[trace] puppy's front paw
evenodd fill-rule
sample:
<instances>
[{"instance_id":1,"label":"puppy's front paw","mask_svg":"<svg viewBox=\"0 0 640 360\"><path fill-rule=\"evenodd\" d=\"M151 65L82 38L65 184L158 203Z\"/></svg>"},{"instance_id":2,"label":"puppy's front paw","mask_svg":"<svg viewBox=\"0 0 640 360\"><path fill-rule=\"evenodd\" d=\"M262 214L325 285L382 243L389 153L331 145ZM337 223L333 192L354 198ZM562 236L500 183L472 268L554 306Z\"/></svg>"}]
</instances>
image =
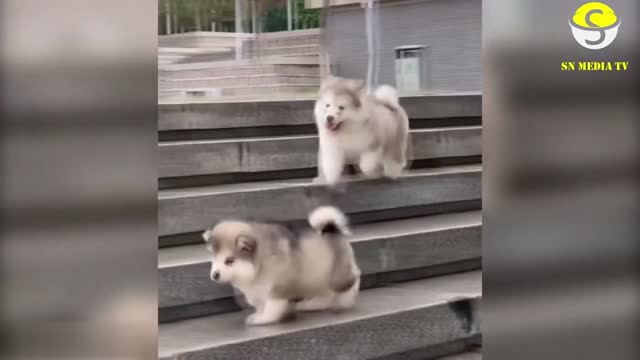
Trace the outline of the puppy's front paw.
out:
<instances>
[{"instance_id":1,"label":"puppy's front paw","mask_svg":"<svg viewBox=\"0 0 640 360\"><path fill-rule=\"evenodd\" d=\"M337 173L337 174L329 176L327 176L324 180L324 184L325 184L332 187L339 183L341 178L341 174Z\"/></svg>"},{"instance_id":2,"label":"puppy's front paw","mask_svg":"<svg viewBox=\"0 0 640 360\"><path fill-rule=\"evenodd\" d=\"M256 325L256 319L258 318L258 314L256 313L249 315L245 320L245 324L250 325Z\"/></svg>"},{"instance_id":3,"label":"puppy's front paw","mask_svg":"<svg viewBox=\"0 0 640 360\"><path fill-rule=\"evenodd\" d=\"M254 326L271 324L277 322L276 320L266 318L266 317L261 314L255 313L246 318L245 323L248 325Z\"/></svg>"},{"instance_id":4,"label":"puppy's front paw","mask_svg":"<svg viewBox=\"0 0 640 360\"><path fill-rule=\"evenodd\" d=\"M327 182L326 181L323 176L319 176L312 179L312 184L317 185L323 185Z\"/></svg>"},{"instance_id":5,"label":"puppy's front paw","mask_svg":"<svg viewBox=\"0 0 640 360\"><path fill-rule=\"evenodd\" d=\"M383 163L384 169L384 175L389 178L391 179L395 179L399 178L402 174L404 165L400 163L388 160Z\"/></svg>"}]
</instances>

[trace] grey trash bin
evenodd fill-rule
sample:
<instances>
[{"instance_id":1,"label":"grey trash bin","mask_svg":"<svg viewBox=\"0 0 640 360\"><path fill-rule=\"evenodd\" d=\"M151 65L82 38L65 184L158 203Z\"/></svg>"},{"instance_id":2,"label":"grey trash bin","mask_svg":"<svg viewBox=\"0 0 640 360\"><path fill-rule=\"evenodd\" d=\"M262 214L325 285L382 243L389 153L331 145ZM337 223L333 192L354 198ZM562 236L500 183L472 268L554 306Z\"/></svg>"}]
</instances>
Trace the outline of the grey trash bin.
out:
<instances>
[{"instance_id":1,"label":"grey trash bin","mask_svg":"<svg viewBox=\"0 0 640 360\"><path fill-rule=\"evenodd\" d=\"M428 89L427 59L426 58L428 48L423 45L408 45L395 48L395 60L396 86L400 92L418 92Z\"/></svg>"}]
</instances>

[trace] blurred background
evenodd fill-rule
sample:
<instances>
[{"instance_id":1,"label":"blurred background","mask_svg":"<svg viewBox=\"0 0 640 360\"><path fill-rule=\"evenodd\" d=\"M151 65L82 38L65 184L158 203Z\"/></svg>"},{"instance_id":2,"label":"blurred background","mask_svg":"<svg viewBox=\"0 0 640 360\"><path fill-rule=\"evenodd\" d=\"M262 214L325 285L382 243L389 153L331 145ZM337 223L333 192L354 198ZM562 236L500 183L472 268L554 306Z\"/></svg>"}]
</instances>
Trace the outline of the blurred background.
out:
<instances>
[{"instance_id":1,"label":"blurred background","mask_svg":"<svg viewBox=\"0 0 640 360\"><path fill-rule=\"evenodd\" d=\"M157 143L156 76L157 5L155 1L87 1L69 0L52 2L8 0L1 4L1 95L2 99L1 180L2 227L0 292L1 298L2 357L11 359L64 358L155 358L157 313L156 186L155 148Z\"/></svg>"},{"instance_id":2,"label":"blurred background","mask_svg":"<svg viewBox=\"0 0 640 360\"><path fill-rule=\"evenodd\" d=\"M623 22L616 41L604 51L592 52L578 46L571 36L568 20L583 2L568 0L487 0L466 2L463 9L454 8L461 0L424 1L418 11L415 1L399 1L388 10L365 12L357 1L323 10L316 1L128 1L58 0L55 4L32 0L5 0L1 6L1 197L2 209L0 291L2 298L0 356L7 358L111 358L150 359L157 358L158 288L158 102L211 102L226 96L253 99L272 96L310 98L324 71L398 85L406 94L482 90L483 236L482 240L483 296L482 313L483 355L490 359L638 359L639 210L638 177L638 3L634 0L608 0ZM214 72L203 80L186 72L199 63L250 61L277 56L276 65L293 65L283 73L269 73L276 82L224 84ZM627 72L560 72L560 61L630 61ZM396 59L421 59L405 63L410 74L399 83ZM301 39L281 40L279 32L299 33ZM367 12L375 20L367 38ZM253 90L259 86L275 86L278 91ZM246 94L225 88L251 89Z\"/></svg>"},{"instance_id":3,"label":"blurred background","mask_svg":"<svg viewBox=\"0 0 640 360\"><path fill-rule=\"evenodd\" d=\"M637 1L615 0L605 1L615 12L621 23L618 35L610 46L601 50L588 50L574 41L568 21L585 1L483 0L483 7L483 201L483 319L483 355L490 359L635 359L639 357L639 316L640 195L639 191L640 127L638 86L639 10ZM560 71L562 61L628 61L631 65L628 71Z\"/></svg>"},{"instance_id":4,"label":"blurred background","mask_svg":"<svg viewBox=\"0 0 640 360\"><path fill-rule=\"evenodd\" d=\"M158 35L159 95L161 102L212 101L313 98L322 77L329 73L343 77L367 79L371 85L396 84L404 93L419 93L443 91L479 91L481 86L480 38L481 28L481 1L472 0L399 2L364 1L286 0L160 0L158 4Z\"/></svg>"}]
</instances>

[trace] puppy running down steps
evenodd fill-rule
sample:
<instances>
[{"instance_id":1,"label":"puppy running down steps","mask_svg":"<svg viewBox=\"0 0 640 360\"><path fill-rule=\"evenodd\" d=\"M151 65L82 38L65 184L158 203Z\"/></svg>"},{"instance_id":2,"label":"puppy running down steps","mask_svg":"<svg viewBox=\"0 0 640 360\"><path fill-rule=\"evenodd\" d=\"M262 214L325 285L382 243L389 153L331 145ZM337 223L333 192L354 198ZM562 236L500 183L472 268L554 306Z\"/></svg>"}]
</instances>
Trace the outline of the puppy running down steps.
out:
<instances>
[{"instance_id":1,"label":"puppy running down steps","mask_svg":"<svg viewBox=\"0 0 640 360\"><path fill-rule=\"evenodd\" d=\"M364 81L330 76L321 83L319 99L315 102L314 115L319 135L318 176L314 182L335 185L340 179L345 164L357 164L366 177L373 178L383 176L394 179L400 176L407 163L407 148L409 140L409 121L406 112L400 105L397 90L389 85L383 85L373 89L372 94L367 94Z\"/></svg>"},{"instance_id":2,"label":"puppy running down steps","mask_svg":"<svg viewBox=\"0 0 640 360\"><path fill-rule=\"evenodd\" d=\"M274 223L235 221L222 221L202 234L212 255L211 280L231 285L245 296L248 302L256 311L245 320L248 325L260 325L278 322L293 314L294 310L307 311L350 308L354 305L359 291L360 273L348 237L350 233L345 215L334 207L325 206L313 210L308 218L311 228L297 229Z\"/></svg>"}]
</instances>

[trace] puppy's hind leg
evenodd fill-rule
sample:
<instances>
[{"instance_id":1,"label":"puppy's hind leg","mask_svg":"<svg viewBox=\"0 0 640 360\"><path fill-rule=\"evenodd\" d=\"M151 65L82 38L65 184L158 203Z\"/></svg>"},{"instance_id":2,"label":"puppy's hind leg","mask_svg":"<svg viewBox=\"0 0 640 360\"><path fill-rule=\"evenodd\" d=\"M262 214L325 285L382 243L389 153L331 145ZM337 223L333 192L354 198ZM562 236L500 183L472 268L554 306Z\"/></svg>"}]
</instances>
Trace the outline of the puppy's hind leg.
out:
<instances>
[{"instance_id":1,"label":"puppy's hind leg","mask_svg":"<svg viewBox=\"0 0 640 360\"><path fill-rule=\"evenodd\" d=\"M343 171L345 162L344 156L340 150L329 144L325 144L324 147L321 143L319 158L319 178L323 178L329 185L335 185L339 181Z\"/></svg>"},{"instance_id":2,"label":"puppy's hind leg","mask_svg":"<svg viewBox=\"0 0 640 360\"><path fill-rule=\"evenodd\" d=\"M365 176L369 178L374 178L380 176L380 166L381 156L380 152L376 151L367 152L362 154L360 158L359 165L360 169Z\"/></svg>"},{"instance_id":3,"label":"puppy's hind leg","mask_svg":"<svg viewBox=\"0 0 640 360\"><path fill-rule=\"evenodd\" d=\"M333 294L326 294L328 295L319 296L307 299L301 301L296 304L296 310L303 311L318 311L325 310L333 306L335 298Z\"/></svg>"},{"instance_id":4,"label":"puppy's hind leg","mask_svg":"<svg viewBox=\"0 0 640 360\"><path fill-rule=\"evenodd\" d=\"M358 277L354 284L347 290L336 295L334 305L333 303L333 308L337 310L345 309L353 307L355 305L356 299L359 293L360 283L360 278Z\"/></svg>"},{"instance_id":5,"label":"puppy's hind leg","mask_svg":"<svg viewBox=\"0 0 640 360\"><path fill-rule=\"evenodd\" d=\"M317 158L318 162L317 177L312 180L312 183L317 184L322 184L326 183L326 179L324 173L322 163L322 152L320 149L318 152Z\"/></svg>"},{"instance_id":6,"label":"puppy's hind leg","mask_svg":"<svg viewBox=\"0 0 640 360\"><path fill-rule=\"evenodd\" d=\"M384 171L384 175L389 178L394 179L396 179L402 175L402 173L404 166L401 162L398 162L392 159L385 159L383 162Z\"/></svg>"},{"instance_id":7,"label":"puppy's hind leg","mask_svg":"<svg viewBox=\"0 0 640 360\"><path fill-rule=\"evenodd\" d=\"M395 179L401 176L403 170L407 164L407 134L399 137L395 143L391 145L389 149L385 152L383 162L383 171L385 176L390 178Z\"/></svg>"},{"instance_id":8,"label":"puppy's hind leg","mask_svg":"<svg viewBox=\"0 0 640 360\"><path fill-rule=\"evenodd\" d=\"M249 325L264 325L278 322L284 318L289 311L290 307L289 301L286 299L267 299L264 304L261 311L255 313L246 318L246 323Z\"/></svg>"}]
</instances>

